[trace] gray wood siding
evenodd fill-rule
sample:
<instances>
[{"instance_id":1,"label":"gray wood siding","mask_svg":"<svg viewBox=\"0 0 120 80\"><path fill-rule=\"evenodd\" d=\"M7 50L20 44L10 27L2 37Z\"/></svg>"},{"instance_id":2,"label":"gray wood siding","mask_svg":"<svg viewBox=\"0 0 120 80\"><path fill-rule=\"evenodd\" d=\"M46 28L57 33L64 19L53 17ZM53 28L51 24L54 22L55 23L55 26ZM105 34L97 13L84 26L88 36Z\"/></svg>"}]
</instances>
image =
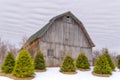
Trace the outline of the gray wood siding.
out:
<instances>
[{"instance_id":1,"label":"gray wood siding","mask_svg":"<svg viewBox=\"0 0 120 80\"><path fill-rule=\"evenodd\" d=\"M59 66L62 62L65 56L68 55L72 56L72 57L75 61L76 59L80 53L81 52L85 51L83 52L85 52L87 57L88 57L89 62L92 64L92 48L82 48L78 47L64 46L60 44L51 43L47 42L41 42L40 45L40 49L43 51L47 65L48 66ZM54 56L48 57L47 54L47 50L49 49L53 49L54 51L53 55L54 53Z\"/></svg>"},{"instance_id":2,"label":"gray wood siding","mask_svg":"<svg viewBox=\"0 0 120 80\"><path fill-rule=\"evenodd\" d=\"M77 58L80 52L84 51L90 62L91 62L92 58L92 46L91 48L86 37L78 24L71 18L71 22L66 22L66 17L64 17L66 16L62 17L56 20L44 35L41 39L40 44L40 49L45 53L44 55L46 60L47 66L59 66L62 62L65 56L66 55L70 55L75 59ZM53 49L54 51L54 56L48 57L47 54L47 50L49 49Z\"/></svg>"},{"instance_id":3,"label":"gray wood siding","mask_svg":"<svg viewBox=\"0 0 120 80\"><path fill-rule=\"evenodd\" d=\"M56 20L51 27L46 33L43 37L42 40L45 41L49 42L53 42L61 44L70 45L82 47L90 47L90 46L85 35L84 36L83 32L77 23L72 20L72 22L70 23L65 22L63 19L64 18L59 18L61 19Z\"/></svg>"}]
</instances>

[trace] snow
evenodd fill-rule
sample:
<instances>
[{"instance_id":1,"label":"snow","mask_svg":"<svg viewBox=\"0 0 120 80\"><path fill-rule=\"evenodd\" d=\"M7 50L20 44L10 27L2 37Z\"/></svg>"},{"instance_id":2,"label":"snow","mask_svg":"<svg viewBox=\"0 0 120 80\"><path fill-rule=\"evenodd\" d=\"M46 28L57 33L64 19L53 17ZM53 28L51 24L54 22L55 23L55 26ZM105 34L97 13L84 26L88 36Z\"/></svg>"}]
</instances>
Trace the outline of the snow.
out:
<instances>
[{"instance_id":1,"label":"snow","mask_svg":"<svg viewBox=\"0 0 120 80\"><path fill-rule=\"evenodd\" d=\"M99 77L92 75L93 68L91 66L91 70L89 71L85 71L85 72L77 70L77 74L64 74L59 72L60 68L56 67L52 67L54 68L47 68L47 71L45 72L35 72L35 78L32 80L120 80L120 72L116 67L116 72L113 72L111 76L109 77ZM11 79L6 77L0 76L0 80L13 80Z\"/></svg>"},{"instance_id":2,"label":"snow","mask_svg":"<svg viewBox=\"0 0 120 80\"><path fill-rule=\"evenodd\" d=\"M114 71L112 75L113 76L107 77L101 77L93 76L92 74L93 68L90 69L92 70L83 72L78 70L77 69L77 74L70 74L72 75L68 74L63 74L59 72L59 68L47 68L47 71L45 72L38 72L34 73L36 74L34 79L32 80L120 80L120 72L117 68L115 73Z\"/></svg>"},{"instance_id":3,"label":"snow","mask_svg":"<svg viewBox=\"0 0 120 80\"><path fill-rule=\"evenodd\" d=\"M0 76L0 80L14 80L6 77Z\"/></svg>"}]
</instances>

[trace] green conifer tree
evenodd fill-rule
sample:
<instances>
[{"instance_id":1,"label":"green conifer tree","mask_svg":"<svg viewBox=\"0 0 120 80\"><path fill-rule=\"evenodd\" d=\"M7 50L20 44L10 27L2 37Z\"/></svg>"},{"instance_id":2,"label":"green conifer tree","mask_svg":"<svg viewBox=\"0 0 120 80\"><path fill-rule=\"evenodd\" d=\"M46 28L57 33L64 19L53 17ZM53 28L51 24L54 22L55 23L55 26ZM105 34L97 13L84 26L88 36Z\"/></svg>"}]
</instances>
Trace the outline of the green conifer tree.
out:
<instances>
[{"instance_id":1,"label":"green conifer tree","mask_svg":"<svg viewBox=\"0 0 120 80\"><path fill-rule=\"evenodd\" d=\"M120 54L117 58L117 65L120 70Z\"/></svg>"},{"instance_id":2,"label":"green conifer tree","mask_svg":"<svg viewBox=\"0 0 120 80\"><path fill-rule=\"evenodd\" d=\"M94 68L94 73L101 74L111 74L112 70L107 60L106 56L102 54L101 57L100 55L96 61Z\"/></svg>"},{"instance_id":3,"label":"green conifer tree","mask_svg":"<svg viewBox=\"0 0 120 80\"><path fill-rule=\"evenodd\" d=\"M84 52L82 52L78 57L76 61L76 66L79 70L79 68L82 69L89 69L90 67L90 65L87 57L86 57Z\"/></svg>"},{"instance_id":4,"label":"green conifer tree","mask_svg":"<svg viewBox=\"0 0 120 80\"><path fill-rule=\"evenodd\" d=\"M2 72L7 73L11 73L13 70L15 63L15 59L13 54L11 50L10 52L8 52L7 56L6 56L1 68L2 70Z\"/></svg>"},{"instance_id":5,"label":"green conifer tree","mask_svg":"<svg viewBox=\"0 0 120 80\"><path fill-rule=\"evenodd\" d=\"M15 66L13 71L12 74L18 77L29 77L34 75L34 64L29 52L28 52L25 50L21 50L17 59L15 63Z\"/></svg>"},{"instance_id":6,"label":"green conifer tree","mask_svg":"<svg viewBox=\"0 0 120 80\"><path fill-rule=\"evenodd\" d=\"M46 69L45 61L44 58L43 53L39 50L38 50L35 56L34 62L35 68L35 69L44 70Z\"/></svg>"},{"instance_id":7,"label":"green conifer tree","mask_svg":"<svg viewBox=\"0 0 120 80\"><path fill-rule=\"evenodd\" d=\"M75 72L76 71L76 67L75 66L74 61L70 56L66 56L62 65L60 69L60 72Z\"/></svg>"},{"instance_id":8,"label":"green conifer tree","mask_svg":"<svg viewBox=\"0 0 120 80\"><path fill-rule=\"evenodd\" d=\"M106 57L111 68L113 71L115 68L115 66L109 54L109 52L107 48L106 47L104 54Z\"/></svg>"}]
</instances>

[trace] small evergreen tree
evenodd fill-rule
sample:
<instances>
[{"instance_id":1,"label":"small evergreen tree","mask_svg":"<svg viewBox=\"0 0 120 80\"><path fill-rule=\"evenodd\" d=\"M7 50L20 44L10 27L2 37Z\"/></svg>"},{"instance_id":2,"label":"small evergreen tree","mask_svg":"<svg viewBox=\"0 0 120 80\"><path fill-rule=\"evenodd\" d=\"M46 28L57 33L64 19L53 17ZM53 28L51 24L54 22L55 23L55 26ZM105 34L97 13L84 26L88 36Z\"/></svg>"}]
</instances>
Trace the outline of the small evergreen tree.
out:
<instances>
[{"instance_id":1,"label":"small evergreen tree","mask_svg":"<svg viewBox=\"0 0 120 80\"><path fill-rule=\"evenodd\" d=\"M120 54L117 58L117 65L120 70Z\"/></svg>"},{"instance_id":2,"label":"small evergreen tree","mask_svg":"<svg viewBox=\"0 0 120 80\"><path fill-rule=\"evenodd\" d=\"M112 70L107 60L106 56L102 54L101 57L100 55L96 61L94 69L94 72L98 74L111 74Z\"/></svg>"},{"instance_id":3,"label":"small evergreen tree","mask_svg":"<svg viewBox=\"0 0 120 80\"><path fill-rule=\"evenodd\" d=\"M35 68L35 69L44 70L46 69L45 61L44 58L43 53L39 50L38 50L35 56L34 62Z\"/></svg>"},{"instance_id":4,"label":"small evergreen tree","mask_svg":"<svg viewBox=\"0 0 120 80\"><path fill-rule=\"evenodd\" d=\"M115 68L115 66L109 54L109 53L108 49L105 49L104 55L105 55L111 68L113 71Z\"/></svg>"},{"instance_id":5,"label":"small evergreen tree","mask_svg":"<svg viewBox=\"0 0 120 80\"><path fill-rule=\"evenodd\" d=\"M2 72L7 73L11 73L13 70L15 63L15 59L13 54L11 50L10 52L8 52L7 56L6 56L2 66L2 68L1 66Z\"/></svg>"},{"instance_id":6,"label":"small evergreen tree","mask_svg":"<svg viewBox=\"0 0 120 80\"><path fill-rule=\"evenodd\" d=\"M75 66L74 61L70 56L66 56L62 65L60 69L60 72L75 72L76 71L76 67Z\"/></svg>"},{"instance_id":7,"label":"small evergreen tree","mask_svg":"<svg viewBox=\"0 0 120 80\"><path fill-rule=\"evenodd\" d=\"M78 57L76 61L76 66L79 70L79 68L82 69L89 69L90 67L90 65L88 59L85 55L86 54L82 52Z\"/></svg>"},{"instance_id":8,"label":"small evergreen tree","mask_svg":"<svg viewBox=\"0 0 120 80\"><path fill-rule=\"evenodd\" d=\"M14 70L13 70L12 74L18 77L27 77L35 75L34 74L34 64L29 52L28 52L25 50L21 50L15 64Z\"/></svg>"}]
</instances>

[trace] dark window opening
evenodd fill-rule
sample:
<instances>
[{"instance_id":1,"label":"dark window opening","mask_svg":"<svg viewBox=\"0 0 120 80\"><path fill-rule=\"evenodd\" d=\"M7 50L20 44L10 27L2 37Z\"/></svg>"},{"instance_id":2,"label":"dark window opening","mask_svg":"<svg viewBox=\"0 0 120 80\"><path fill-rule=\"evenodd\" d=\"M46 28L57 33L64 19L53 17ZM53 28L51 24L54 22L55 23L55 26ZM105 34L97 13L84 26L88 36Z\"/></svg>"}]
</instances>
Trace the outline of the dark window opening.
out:
<instances>
[{"instance_id":1,"label":"dark window opening","mask_svg":"<svg viewBox=\"0 0 120 80\"><path fill-rule=\"evenodd\" d=\"M66 20L67 22L71 22L71 20L69 16L66 16Z\"/></svg>"},{"instance_id":2,"label":"dark window opening","mask_svg":"<svg viewBox=\"0 0 120 80\"><path fill-rule=\"evenodd\" d=\"M70 18L68 15L67 18Z\"/></svg>"},{"instance_id":3,"label":"dark window opening","mask_svg":"<svg viewBox=\"0 0 120 80\"><path fill-rule=\"evenodd\" d=\"M53 56L53 50L52 49L48 49L47 52L47 56Z\"/></svg>"}]
</instances>

